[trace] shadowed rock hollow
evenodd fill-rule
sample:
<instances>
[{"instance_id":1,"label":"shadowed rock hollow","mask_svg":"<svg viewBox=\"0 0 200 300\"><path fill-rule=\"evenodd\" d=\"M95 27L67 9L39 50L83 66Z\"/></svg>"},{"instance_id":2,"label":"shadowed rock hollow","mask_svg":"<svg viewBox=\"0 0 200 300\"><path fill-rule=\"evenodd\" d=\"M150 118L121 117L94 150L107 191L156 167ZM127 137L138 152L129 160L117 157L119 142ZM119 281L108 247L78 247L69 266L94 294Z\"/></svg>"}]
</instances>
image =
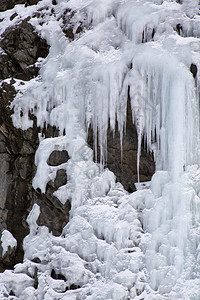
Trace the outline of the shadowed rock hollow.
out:
<instances>
[{"instance_id":1,"label":"shadowed rock hollow","mask_svg":"<svg viewBox=\"0 0 200 300\"><path fill-rule=\"evenodd\" d=\"M117 181L121 182L124 187L127 191L131 192L135 191L135 184L138 180L137 175L137 155L138 141L137 132L135 127L132 121L132 113L130 103L128 99L127 106L126 134L124 134L123 141L122 152L121 149L120 140L120 136L116 126L115 136L108 128L107 137L107 160L106 165L116 176ZM155 165L152 154L148 154L143 143L142 145L140 161L140 181L145 182L150 180L155 171ZM88 137L88 143L92 149L93 147L93 133L91 128L89 128Z\"/></svg>"}]
</instances>

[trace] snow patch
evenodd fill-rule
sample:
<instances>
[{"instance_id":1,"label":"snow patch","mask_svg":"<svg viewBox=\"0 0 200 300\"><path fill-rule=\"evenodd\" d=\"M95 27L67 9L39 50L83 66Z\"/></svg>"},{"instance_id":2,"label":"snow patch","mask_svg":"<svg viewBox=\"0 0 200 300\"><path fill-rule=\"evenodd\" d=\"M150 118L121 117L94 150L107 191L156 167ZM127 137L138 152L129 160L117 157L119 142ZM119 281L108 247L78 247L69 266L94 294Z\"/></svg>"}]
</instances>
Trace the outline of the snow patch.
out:
<instances>
[{"instance_id":1,"label":"snow patch","mask_svg":"<svg viewBox=\"0 0 200 300\"><path fill-rule=\"evenodd\" d=\"M3 249L2 256L4 256L8 250L10 246L11 250L12 248L16 248L17 246L17 242L16 240L11 233L7 230L3 230L2 232L1 239L1 245Z\"/></svg>"}]
</instances>

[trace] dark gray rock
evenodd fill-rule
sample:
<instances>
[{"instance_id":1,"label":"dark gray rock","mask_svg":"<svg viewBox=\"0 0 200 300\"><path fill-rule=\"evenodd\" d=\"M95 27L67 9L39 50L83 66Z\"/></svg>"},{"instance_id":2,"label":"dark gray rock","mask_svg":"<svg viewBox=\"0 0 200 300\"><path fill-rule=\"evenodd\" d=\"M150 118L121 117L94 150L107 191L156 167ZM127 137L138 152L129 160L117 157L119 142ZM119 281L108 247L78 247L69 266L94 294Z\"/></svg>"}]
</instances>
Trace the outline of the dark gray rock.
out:
<instances>
[{"instance_id":1,"label":"dark gray rock","mask_svg":"<svg viewBox=\"0 0 200 300\"><path fill-rule=\"evenodd\" d=\"M41 212L39 217L37 221L38 225L43 226L43 225L48 227L51 233L52 232L55 236L59 236L62 232L64 226L68 223L69 217L69 212L71 208L71 204L68 200L65 205L61 204L61 203L54 195L53 197L53 192L57 189L53 187L52 188L51 184L47 184L46 194L42 194L38 193L38 198L34 200L40 207Z\"/></svg>"},{"instance_id":2,"label":"dark gray rock","mask_svg":"<svg viewBox=\"0 0 200 300\"><path fill-rule=\"evenodd\" d=\"M4 135L0 132L0 153L6 153L7 151L6 144L6 140ZM1 132L1 127L0 130Z\"/></svg>"},{"instance_id":3,"label":"dark gray rock","mask_svg":"<svg viewBox=\"0 0 200 300\"><path fill-rule=\"evenodd\" d=\"M55 188L58 188L66 184L67 182L67 177L66 170L62 169L61 169L57 171L56 177L54 181Z\"/></svg>"},{"instance_id":4,"label":"dark gray rock","mask_svg":"<svg viewBox=\"0 0 200 300\"><path fill-rule=\"evenodd\" d=\"M17 4L33 5L38 3L41 0L1 0L0 7L0 11L4 11L10 9L11 9Z\"/></svg>"},{"instance_id":5,"label":"dark gray rock","mask_svg":"<svg viewBox=\"0 0 200 300\"><path fill-rule=\"evenodd\" d=\"M183 28L181 24L177 24L176 26L176 30L179 35L182 35L183 33Z\"/></svg>"},{"instance_id":6,"label":"dark gray rock","mask_svg":"<svg viewBox=\"0 0 200 300\"><path fill-rule=\"evenodd\" d=\"M124 187L127 191L131 192L135 191L135 184L138 180L137 175L137 156L138 140L136 128L133 124L132 119L132 113L130 105L130 101L128 101L127 110L126 133L123 138L122 159L121 158L121 150L120 137L117 128L117 123L116 128L115 137L113 134L109 128L107 134L107 159L106 166L116 175L117 181L121 182ZM141 155L140 160L140 181L143 182L150 180L155 171L155 166L154 161L152 155L146 152L144 145L142 145ZM92 149L93 147L93 135L91 127L88 133L88 143Z\"/></svg>"},{"instance_id":7,"label":"dark gray rock","mask_svg":"<svg viewBox=\"0 0 200 300\"><path fill-rule=\"evenodd\" d=\"M53 151L49 157L48 161L46 162L51 166L57 166L68 161L69 157L69 156L66 150L60 151L54 150L56 151Z\"/></svg>"},{"instance_id":8,"label":"dark gray rock","mask_svg":"<svg viewBox=\"0 0 200 300\"><path fill-rule=\"evenodd\" d=\"M8 108L16 93L14 86L15 80L11 78L10 83L6 82L2 82L0 86L0 162L1 166L0 171L0 230L8 229L17 241L17 248L15 252L8 251L6 258L0 259L0 272L7 268L11 268L17 263L22 262L23 258L23 239L29 232L28 224L26 222L27 217L34 203L41 205L41 215L38 221L43 225L48 226L51 231L57 235L61 234L63 227L68 221L70 206L69 202L64 206L53 196L53 192L61 185L65 184L66 180L66 172L63 170L58 171L55 181L54 187L48 187L46 195L41 194L32 188L32 181L35 174L36 168L34 164L34 157L39 143L38 134L40 132L47 137L53 137L58 136L59 130L56 128L48 125L42 129L37 127L37 121L35 117L30 114L30 119L33 120L33 127L25 131L14 128L11 118L12 111ZM26 19L16 26L8 28L1 37L0 44L1 49L0 62L0 80L10 77L14 77L19 79L28 80L32 78L38 74L38 70L34 65L39 57L47 57L49 48L45 40L40 38ZM66 158L66 153L62 154L58 158L57 162ZM19 3L16 0L15 4ZM12 18L16 17L13 14Z\"/></svg>"},{"instance_id":9,"label":"dark gray rock","mask_svg":"<svg viewBox=\"0 0 200 300\"><path fill-rule=\"evenodd\" d=\"M30 178L30 176L33 170L32 169L31 162L32 164L32 157L22 156L18 156L16 160L15 161L15 168L19 173L20 176L22 180L26 180L26 179Z\"/></svg>"},{"instance_id":10,"label":"dark gray rock","mask_svg":"<svg viewBox=\"0 0 200 300\"><path fill-rule=\"evenodd\" d=\"M29 232L28 224L26 223L26 219L30 210L31 205L32 201L31 196L31 186L28 182L23 180L18 176L16 178L12 178L12 180L8 187L6 199L5 208L7 210L6 227L10 231L17 241L18 244L14 261L14 264L22 261L23 257L23 248L22 244L24 238Z\"/></svg>"},{"instance_id":11,"label":"dark gray rock","mask_svg":"<svg viewBox=\"0 0 200 300\"><path fill-rule=\"evenodd\" d=\"M17 4L25 4L26 0L1 0L0 7L0 11L4 11L10 9L11 9Z\"/></svg>"},{"instance_id":12,"label":"dark gray rock","mask_svg":"<svg viewBox=\"0 0 200 300\"><path fill-rule=\"evenodd\" d=\"M195 80L198 70L196 65L192 63L190 66L190 71L193 75L193 76Z\"/></svg>"},{"instance_id":13,"label":"dark gray rock","mask_svg":"<svg viewBox=\"0 0 200 300\"><path fill-rule=\"evenodd\" d=\"M72 10L69 8L65 10L62 16L62 28L65 35L69 40L73 40L83 31L86 26L87 23L86 20L78 20L76 16L77 16L77 11L73 10ZM74 25L75 24L77 25Z\"/></svg>"},{"instance_id":14,"label":"dark gray rock","mask_svg":"<svg viewBox=\"0 0 200 300\"><path fill-rule=\"evenodd\" d=\"M34 5L38 3L38 2L42 0L26 0L25 3L27 5Z\"/></svg>"},{"instance_id":15,"label":"dark gray rock","mask_svg":"<svg viewBox=\"0 0 200 300\"><path fill-rule=\"evenodd\" d=\"M2 84L0 90L0 140L1 144L0 159L1 164L0 173L1 183L0 190L0 214L1 230L8 229L13 235L17 241L18 244L14 258L10 262L10 267L17 263L22 261L23 257L23 250L22 243L24 238L29 232L28 226L26 220L32 206L34 192L31 185L33 177L35 173L34 158L34 154L38 145L38 134L39 130L36 125L36 119L34 123L34 127L31 129L32 135L31 133L32 139L31 144L34 150L32 153L23 151L20 150L24 149L25 137L30 136L30 131L28 133L19 129L14 128L11 118L11 111L8 104L10 103L15 95L15 90L13 86L14 81L11 81L11 84L5 83ZM0 267L3 268L3 261ZM5 269L7 266L5 263Z\"/></svg>"},{"instance_id":16,"label":"dark gray rock","mask_svg":"<svg viewBox=\"0 0 200 300\"><path fill-rule=\"evenodd\" d=\"M23 155L28 156L26 155L34 154L34 149L29 142L25 141L23 141L22 147L20 151L20 154Z\"/></svg>"},{"instance_id":17,"label":"dark gray rock","mask_svg":"<svg viewBox=\"0 0 200 300\"><path fill-rule=\"evenodd\" d=\"M10 27L2 34L0 42L0 46L3 50L0 55L0 79L5 79L10 77L14 77L18 79L29 80L34 77L38 75L39 69L34 65L39 57L45 58L48 55L49 47L46 40L40 38L34 30L33 26L29 22L28 24L28 19L24 19L20 24L16 26Z\"/></svg>"},{"instance_id":18,"label":"dark gray rock","mask_svg":"<svg viewBox=\"0 0 200 300\"><path fill-rule=\"evenodd\" d=\"M4 271L5 267L9 269L12 268L13 264L14 264L16 252L16 248L11 248L9 245L8 248L7 252L3 255L2 254L2 248L0 245L0 272Z\"/></svg>"},{"instance_id":19,"label":"dark gray rock","mask_svg":"<svg viewBox=\"0 0 200 300\"><path fill-rule=\"evenodd\" d=\"M7 153L0 153L0 166L1 164L0 171L0 231L2 231L6 228L7 210L5 206L6 202L9 185L11 181L11 175L8 173L9 169L10 159L10 155Z\"/></svg>"}]
</instances>

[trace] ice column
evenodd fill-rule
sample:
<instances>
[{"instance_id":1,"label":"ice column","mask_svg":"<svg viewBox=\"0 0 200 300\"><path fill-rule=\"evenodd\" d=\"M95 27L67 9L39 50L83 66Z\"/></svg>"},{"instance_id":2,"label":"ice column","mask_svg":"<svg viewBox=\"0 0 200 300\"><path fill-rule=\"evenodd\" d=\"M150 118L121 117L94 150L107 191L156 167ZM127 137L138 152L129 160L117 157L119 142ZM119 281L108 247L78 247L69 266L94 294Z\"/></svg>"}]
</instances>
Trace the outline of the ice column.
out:
<instances>
[{"instance_id":1,"label":"ice column","mask_svg":"<svg viewBox=\"0 0 200 300\"><path fill-rule=\"evenodd\" d=\"M190 73L185 66L180 63L173 57L168 58L169 54L147 47L140 47L136 55L133 60L133 68L128 76L130 88L130 94L132 110L139 138L139 143L143 134L146 141L148 151L154 151L157 170L165 170L169 171L173 180L177 180L183 172L185 165L198 163L197 155L198 153L198 147L199 131L198 100L196 96L194 81Z\"/></svg>"}]
</instances>

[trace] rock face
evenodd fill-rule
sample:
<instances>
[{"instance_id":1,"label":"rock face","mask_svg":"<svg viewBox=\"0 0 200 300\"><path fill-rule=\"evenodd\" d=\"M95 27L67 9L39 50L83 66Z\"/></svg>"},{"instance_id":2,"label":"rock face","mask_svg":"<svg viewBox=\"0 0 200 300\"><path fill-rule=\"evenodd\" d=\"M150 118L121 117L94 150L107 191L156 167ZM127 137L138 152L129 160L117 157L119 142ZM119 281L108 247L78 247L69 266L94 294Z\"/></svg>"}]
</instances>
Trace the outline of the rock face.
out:
<instances>
[{"instance_id":1,"label":"rock face","mask_svg":"<svg viewBox=\"0 0 200 300\"><path fill-rule=\"evenodd\" d=\"M3 254L2 256L2 249L0 249L0 272L4 270L5 268L9 269L13 264L14 266L16 252L15 249L16 248L12 248L9 246L7 251L4 256Z\"/></svg>"},{"instance_id":2,"label":"rock face","mask_svg":"<svg viewBox=\"0 0 200 300\"><path fill-rule=\"evenodd\" d=\"M190 71L193 75L194 79L196 78L197 72L198 70L196 65L192 63L190 67Z\"/></svg>"},{"instance_id":3,"label":"rock face","mask_svg":"<svg viewBox=\"0 0 200 300\"><path fill-rule=\"evenodd\" d=\"M39 57L45 58L48 54L49 47L44 39L42 39L35 33L32 24L28 23L28 19L24 19L22 23L17 26L13 27L9 27L3 34L1 38L0 45L2 52L0 58L0 79L5 79L11 77L24 80L29 80L34 77L38 75L39 69L34 65Z\"/></svg>"},{"instance_id":4,"label":"rock face","mask_svg":"<svg viewBox=\"0 0 200 300\"><path fill-rule=\"evenodd\" d=\"M34 190L32 188L31 182L35 171L34 164L34 153L36 150L38 144L37 137L37 128L32 129L25 132L14 128L12 125L11 120L7 119L1 118L1 148L3 152L0 153L0 161L4 161L3 166L1 169L1 178L0 182L2 191L0 200L1 206L0 211L1 221L0 228L1 230L6 229L10 231L16 239L18 243L16 251L15 257L11 256L10 266L8 258L6 264L6 265L10 267L14 264L21 261L23 257L23 252L22 243L24 238L29 232L28 227L26 223L26 219L29 212L31 204L33 201ZM3 264L0 268L4 268ZM9 113L7 110L7 117ZM28 150L26 153L25 149Z\"/></svg>"},{"instance_id":5,"label":"rock face","mask_svg":"<svg viewBox=\"0 0 200 300\"><path fill-rule=\"evenodd\" d=\"M132 119L132 113L130 105L130 101L128 101L127 110L126 133L124 136L123 141L122 151L121 153L120 137L116 127L115 137L112 132L108 129L107 138L107 161L106 165L116 176L117 181L121 182L127 191L132 192L136 189L134 183L138 182L137 169L137 153L138 141L136 128L133 124ZM140 161L140 182L144 182L150 180L155 171L155 166L152 155L146 152L144 145L142 145ZM91 148L93 147L93 137L92 130L90 127L88 137L88 142Z\"/></svg>"},{"instance_id":6,"label":"rock face","mask_svg":"<svg viewBox=\"0 0 200 300\"><path fill-rule=\"evenodd\" d=\"M17 4L21 4L32 5L36 4L41 0L8 0L10 1L6 0L1 0L0 9L0 11L4 11L10 9L11 9Z\"/></svg>"},{"instance_id":7,"label":"rock face","mask_svg":"<svg viewBox=\"0 0 200 300\"><path fill-rule=\"evenodd\" d=\"M70 206L69 201L63 206L57 198L53 196L53 192L60 186L66 184L67 180L66 171L61 169L57 171L57 175L54 182L49 182L45 195L39 192L41 191L35 191L32 187L32 180L35 174L34 156L38 146L38 135L39 129L36 125L36 119L33 128L31 128L26 131L14 128L11 122L6 121L0 125L0 161L1 165L0 172L0 230L6 229L10 231L16 239L18 244L15 255L15 257L11 251L6 260L0 261L0 270L10 267L17 263L22 261L23 257L23 249L22 245L24 237L29 233L29 231L26 219L34 203L40 204L41 212L38 222L38 225L46 225L52 233L56 235L60 235L63 227L68 221ZM54 163L59 165L59 154L58 156L58 161L54 156ZM51 136L51 132L50 127L48 135Z\"/></svg>"},{"instance_id":8,"label":"rock face","mask_svg":"<svg viewBox=\"0 0 200 300\"><path fill-rule=\"evenodd\" d=\"M36 119L32 116L34 124L33 128L23 131L14 127L11 118L12 111L9 109L9 105L12 101L16 93L14 86L15 78L23 80L29 80L38 74L38 68L34 65L39 57L45 57L48 55L49 47L44 39L41 39L35 32L33 27L28 22L28 18L16 26L8 28L1 37L0 46L2 50L0 52L0 79L1 80L0 92L0 162L1 166L0 171L0 231L6 229L10 231L17 241L17 248L15 252L9 250L3 258L0 245L0 272L7 268L11 268L17 263L22 261L23 257L23 239L29 232L26 219L34 203L38 203L41 208L41 214L38 221L39 225L44 225L49 227L53 234L59 235L63 227L68 221L70 206L69 201L64 206L53 196L53 192L60 186L66 183L67 178L65 170L59 170L54 183L48 184L46 195L44 195L32 188L32 180L35 174L35 167L34 162L35 152L39 144L38 137L38 133L42 130L36 126ZM63 163L59 160L65 160L69 158L67 153L55 156L55 153L48 159L56 165ZM48 126L41 131L47 137L58 136L58 131L55 127ZM6 8L10 7L11 2L5 0ZM10 78L10 83L2 80Z\"/></svg>"},{"instance_id":9,"label":"rock face","mask_svg":"<svg viewBox=\"0 0 200 300\"><path fill-rule=\"evenodd\" d=\"M50 155L47 163L51 166L55 166L59 165L68 161L69 157L67 151L63 150L64 151L53 151Z\"/></svg>"},{"instance_id":10,"label":"rock face","mask_svg":"<svg viewBox=\"0 0 200 300\"><path fill-rule=\"evenodd\" d=\"M65 205L62 205L58 199L54 196L53 197L53 192L59 187L55 185L55 180L53 184L53 182L49 182L47 185L46 194L40 194L39 192L35 201L40 207L41 212L39 217L37 221L38 225L43 226L43 225L48 227L51 232L56 236L59 236L61 233L63 228L68 222L69 217L69 213L71 206L69 201L67 201ZM65 184L66 182L67 181L63 182Z\"/></svg>"},{"instance_id":11,"label":"rock face","mask_svg":"<svg viewBox=\"0 0 200 300\"><path fill-rule=\"evenodd\" d=\"M63 206L53 194L59 187L67 183L67 178L66 171L62 166L69 158L67 151L56 151L52 152L47 162L51 166L61 166L57 173L54 182L50 181L47 185L45 194L42 194L39 190L35 191L32 187L32 180L35 174L36 169L34 163L35 153L39 144L38 133L40 132L47 137L51 137L58 136L59 130L48 125L42 129L37 127L37 121L34 116L30 115L30 117L33 121L33 128L23 131L14 127L11 118L12 111L9 109L9 105L12 101L16 93L14 86L15 79L21 80L21 84L25 81L37 76L39 69L35 64L40 56L43 58L47 56L49 51L49 47L46 41L38 36L33 27L28 21L30 19L26 19L14 27L9 27L2 35L0 41L0 162L1 166L0 171L0 231L5 229L9 230L17 241L17 247L15 252L9 251L3 259L1 256L1 245L0 248L0 272L7 268L11 268L17 263L21 262L23 258L23 239L29 232L26 219L34 203L40 205L41 213L38 220L38 225L46 225L54 235L60 235L63 227L68 222L70 207L69 201ZM119 135L117 131L113 139L113 133L108 130L108 152L107 167L116 174L117 180L121 182L130 193L135 190L134 184L137 180L137 133L135 128L132 123L132 118L130 106L128 102L126 135L124 136L123 147L123 157L121 161L121 151ZM76 13L68 10L63 18L63 30L67 38L72 40L83 30L84 24L84 20L79 22L77 28L72 28L73 24L70 20L76 17ZM149 180L154 172L154 164L152 156L146 152L143 146L141 154L140 171L140 180L145 181ZM16 4L23 3L27 5L37 4L38 0L31 0L27 1L19 0L15 1L1 0L0 11L12 8ZM93 142L92 130L89 130L88 143L92 148ZM56 0L52 3L56 5ZM11 80L4 81L6 78ZM16 15L11 16L14 19Z\"/></svg>"},{"instance_id":12,"label":"rock face","mask_svg":"<svg viewBox=\"0 0 200 300\"><path fill-rule=\"evenodd\" d=\"M56 174L55 181L49 181L46 188L46 193L42 194L38 191L38 197L36 203L39 204L41 212L37 222L39 226L46 225L55 236L60 235L64 226L67 224L69 217L69 213L71 206L68 200L64 206L60 202L53 194L57 189L67 183L67 179L66 170L62 169L58 169ZM68 161L69 157L68 152L64 150L62 151L53 151L50 155L47 162L50 166L58 166Z\"/></svg>"}]
</instances>

